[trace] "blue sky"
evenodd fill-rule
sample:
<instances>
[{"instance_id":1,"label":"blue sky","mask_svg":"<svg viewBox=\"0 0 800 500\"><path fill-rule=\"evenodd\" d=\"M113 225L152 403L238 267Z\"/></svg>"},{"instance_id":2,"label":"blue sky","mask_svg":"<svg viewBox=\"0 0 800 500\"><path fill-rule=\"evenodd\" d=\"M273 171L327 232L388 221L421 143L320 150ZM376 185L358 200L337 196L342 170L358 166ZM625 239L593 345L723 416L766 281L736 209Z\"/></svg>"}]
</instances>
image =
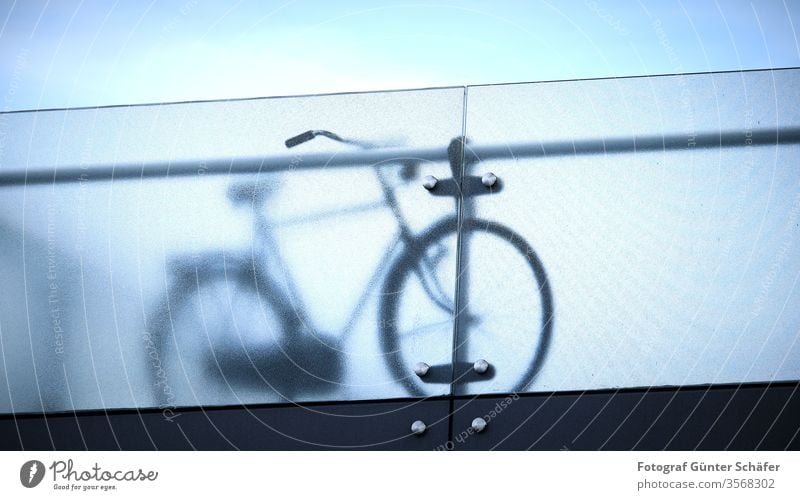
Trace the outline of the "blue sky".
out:
<instances>
[{"instance_id":1,"label":"blue sky","mask_svg":"<svg viewBox=\"0 0 800 500\"><path fill-rule=\"evenodd\" d=\"M623 1L601 0L552 1L438 1L330 2L299 0L289 2L182 0L175 1L25 0L0 0L0 110L9 110L210 99L579 78L800 66L800 48L796 31L800 29L800 2L787 0L731 1Z\"/></svg>"}]
</instances>

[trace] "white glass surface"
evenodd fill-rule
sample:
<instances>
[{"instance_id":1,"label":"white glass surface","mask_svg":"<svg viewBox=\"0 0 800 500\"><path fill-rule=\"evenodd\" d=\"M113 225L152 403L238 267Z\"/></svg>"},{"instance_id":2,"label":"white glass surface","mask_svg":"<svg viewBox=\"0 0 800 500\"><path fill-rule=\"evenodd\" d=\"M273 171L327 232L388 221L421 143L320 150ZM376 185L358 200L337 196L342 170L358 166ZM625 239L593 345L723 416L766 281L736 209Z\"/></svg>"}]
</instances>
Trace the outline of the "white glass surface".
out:
<instances>
[{"instance_id":1,"label":"white glass surface","mask_svg":"<svg viewBox=\"0 0 800 500\"><path fill-rule=\"evenodd\" d=\"M431 196L421 185L424 174L447 178L446 144L462 130L463 88L431 90L14 113L1 116L7 125L0 158L0 412L69 411L75 409L200 406L289 401L373 399L449 393L449 380L420 384L412 370L415 362L449 366L452 350L452 312L437 306L412 275L424 253L437 252L436 266L427 267L424 276L454 296L455 245L423 248L413 245L414 238L440 219L455 221L455 198ZM440 162L392 155L379 164L341 162L341 158L362 152L362 148L398 147L405 151L439 148ZM324 130L369 144L345 144L321 136L288 150L284 141L310 129ZM245 158L252 173L227 173ZM392 326L384 314L392 310Z\"/></svg>"},{"instance_id":2,"label":"white glass surface","mask_svg":"<svg viewBox=\"0 0 800 500\"><path fill-rule=\"evenodd\" d=\"M458 337L462 362L484 357L496 370L491 378L465 378L457 393L551 391L797 380L800 376L800 147L797 143L800 120L800 70L773 71L468 87L467 134L472 156L482 157L466 166L468 176L493 171L500 180L493 194L473 197L465 209L465 215L515 230L536 254L529 259L502 239L484 244L468 242L464 248L461 308L480 321L460 321ZM535 259L546 273L547 289L545 294L530 267ZM543 296L552 298L552 310L543 309Z\"/></svg>"}]
</instances>

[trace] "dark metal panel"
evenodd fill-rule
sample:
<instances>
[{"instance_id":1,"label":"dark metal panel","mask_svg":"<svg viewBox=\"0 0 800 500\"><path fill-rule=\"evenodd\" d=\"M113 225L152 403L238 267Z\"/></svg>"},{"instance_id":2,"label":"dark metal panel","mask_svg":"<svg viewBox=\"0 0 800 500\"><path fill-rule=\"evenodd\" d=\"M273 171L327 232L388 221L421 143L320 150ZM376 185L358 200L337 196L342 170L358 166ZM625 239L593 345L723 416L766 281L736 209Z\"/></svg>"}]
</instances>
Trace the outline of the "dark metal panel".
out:
<instances>
[{"instance_id":1,"label":"dark metal panel","mask_svg":"<svg viewBox=\"0 0 800 500\"><path fill-rule=\"evenodd\" d=\"M106 415L98 412L75 415L31 415L14 418L10 416L0 418L0 449L5 450L192 450L288 450L335 449L428 450L447 440L449 404L447 400L405 401L262 407L256 408L178 409L173 413L124 411ZM428 426L422 435L411 434L411 424L419 419Z\"/></svg>"},{"instance_id":2,"label":"dark metal panel","mask_svg":"<svg viewBox=\"0 0 800 500\"><path fill-rule=\"evenodd\" d=\"M506 450L761 450L800 449L800 384L777 385L637 390L572 394L531 395L457 400L454 411L452 448L463 450L499 449ZM487 419L486 429L479 433L469 430L475 417Z\"/></svg>"}]
</instances>

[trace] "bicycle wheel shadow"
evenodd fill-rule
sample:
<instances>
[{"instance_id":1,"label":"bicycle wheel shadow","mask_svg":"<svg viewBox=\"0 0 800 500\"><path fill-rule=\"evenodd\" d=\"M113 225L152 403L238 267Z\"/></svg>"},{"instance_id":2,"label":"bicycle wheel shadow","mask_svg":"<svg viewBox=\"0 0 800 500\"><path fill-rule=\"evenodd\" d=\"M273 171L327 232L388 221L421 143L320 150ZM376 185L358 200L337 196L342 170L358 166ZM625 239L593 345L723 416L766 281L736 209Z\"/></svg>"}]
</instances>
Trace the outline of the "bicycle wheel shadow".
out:
<instances>
[{"instance_id":1,"label":"bicycle wheel shadow","mask_svg":"<svg viewBox=\"0 0 800 500\"><path fill-rule=\"evenodd\" d=\"M519 338L519 344L533 348L530 354L508 353L509 357L516 355L531 356L520 375L515 375L516 381L513 386L501 388L501 392L517 393L526 391L534 382L546 362L552 341L555 314L551 282L541 259L530 243L518 233L508 227L493 221L471 218L462 221L461 266L459 273L459 311L456 329L454 382L456 394L469 392L467 385L491 380L500 371L510 369L501 363L491 363L486 373L477 373L474 367L475 360L467 358L470 338L473 334L470 329L473 319L469 311L474 299L469 295L469 282L473 272L487 272L486 266L489 262L472 260L469 250L471 240L481 233L491 234L510 245L525 261L523 268L499 266L497 270L489 268L488 272L503 271L525 275L528 271L536 282L536 290L506 290L496 297L488 297L492 303L504 304L513 311L515 301L519 300L519 293L529 292L527 304L538 302L540 320L535 329L531 329L525 316L514 317L515 340ZM509 316L516 313L506 311L502 314ZM532 334L533 339L526 338L525 334ZM506 292L509 296L503 297Z\"/></svg>"},{"instance_id":2,"label":"bicycle wheel shadow","mask_svg":"<svg viewBox=\"0 0 800 500\"><path fill-rule=\"evenodd\" d=\"M451 217L444 219L414 239L405 249L389 271L383 287L383 302L380 308L381 324L388 326L380 333L385 356L389 358L387 362L396 380L403 384L411 396L423 396L431 391L425 387L435 384L452 384L455 395L468 390L467 384L491 381L501 372L507 376L509 367L490 364L487 371L479 374L473 367L475 359L469 359L468 345L472 326L483 319L470 314L470 306L475 298L470 296L469 274L478 268L483 272L526 272L525 269L514 269L498 266L494 269L486 269L487 262L475 262L473 267L468 250L469 242L478 236L490 236L507 245L524 258L526 267L537 287L530 298L530 302L537 302L540 319L533 333L532 352L524 368L515 378L515 384L502 388L501 392L523 392L533 383L544 365L551 346L555 314L551 284L546 270L536 251L522 236L504 225L484 219ZM411 275L420 273L420 263L429 249L443 240L457 235L456 280L453 284L456 307L451 309L454 324L450 338L441 341L453 346L451 363L431 366L423 377L415 376L411 369L416 361L404 351L402 324L409 324L400 318L404 310L419 309L417 304L403 304L403 291ZM527 322L523 316L516 321L523 326L518 331L526 331ZM504 297L489 297L491 301L502 302Z\"/></svg>"}]
</instances>

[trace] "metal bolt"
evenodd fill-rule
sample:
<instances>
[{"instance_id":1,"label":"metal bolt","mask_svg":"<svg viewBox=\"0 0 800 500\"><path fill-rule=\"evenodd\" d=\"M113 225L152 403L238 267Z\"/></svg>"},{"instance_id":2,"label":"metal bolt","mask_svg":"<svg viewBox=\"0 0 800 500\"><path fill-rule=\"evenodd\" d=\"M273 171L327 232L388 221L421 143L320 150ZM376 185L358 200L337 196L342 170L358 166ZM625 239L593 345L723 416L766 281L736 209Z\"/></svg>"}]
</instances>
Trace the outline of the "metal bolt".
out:
<instances>
[{"instance_id":1,"label":"metal bolt","mask_svg":"<svg viewBox=\"0 0 800 500\"><path fill-rule=\"evenodd\" d=\"M417 376L422 377L424 377L429 372L430 366L426 363L422 362L418 362L414 367L414 372Z\"/></svg>"},{"instance_id":2,"label":"metal bolt","mask_svg":"<svg viewBox=\"0 0 800 500\"><path fill-rule=\"evenodd\" d=\"M479 374L484 374L490 369L490 364L484 359L479 359L473 363L473 367L474 371Z\"/></svg>"},{"instance_id":3,"label":"metal bolt","mask_svg":"<svg viewBox=\"0 0 800 500\"><path fill-rule=\"evenodd\" d=\"M411 432L416 435L420 435L424 433L425 432L427 427L425 423L420 420L416 420L418 421L413 422L411 426Z\"/></svg>"},{"instance_id":4,"label":"metal bolt","mask_svg":"<svg viewBox=\"0 0 800 500\"><path fill-rule=\"evenodd\" d=\"M475 432L479 433L483 431L486 427L487 423L483 418L479 417L475 418L472 422L471 427Z\"/></svg>"},{"instance_id":5,"label":"metal bolt","mask_svg":"<svg viewBox=\"0 0 800 500\"><path fill-rule=\"evenodd\" d=\"M496 175L491 172L487 172L482 176L481 180L483 185L487 187L491 187L495 185L497 181L498 180Z\"/></svg>"},{"instance_id":6,"label":"metal bolt","mask_svg":"<svg viewBox=\"0 0 800 500\"><path fill-rule=\"evenodd\" d=\"M423 185L425 189L430 190L434 189L438 182L437 178L431 175L428 175L423 178Z\"/></svg>"}]
</instances>

